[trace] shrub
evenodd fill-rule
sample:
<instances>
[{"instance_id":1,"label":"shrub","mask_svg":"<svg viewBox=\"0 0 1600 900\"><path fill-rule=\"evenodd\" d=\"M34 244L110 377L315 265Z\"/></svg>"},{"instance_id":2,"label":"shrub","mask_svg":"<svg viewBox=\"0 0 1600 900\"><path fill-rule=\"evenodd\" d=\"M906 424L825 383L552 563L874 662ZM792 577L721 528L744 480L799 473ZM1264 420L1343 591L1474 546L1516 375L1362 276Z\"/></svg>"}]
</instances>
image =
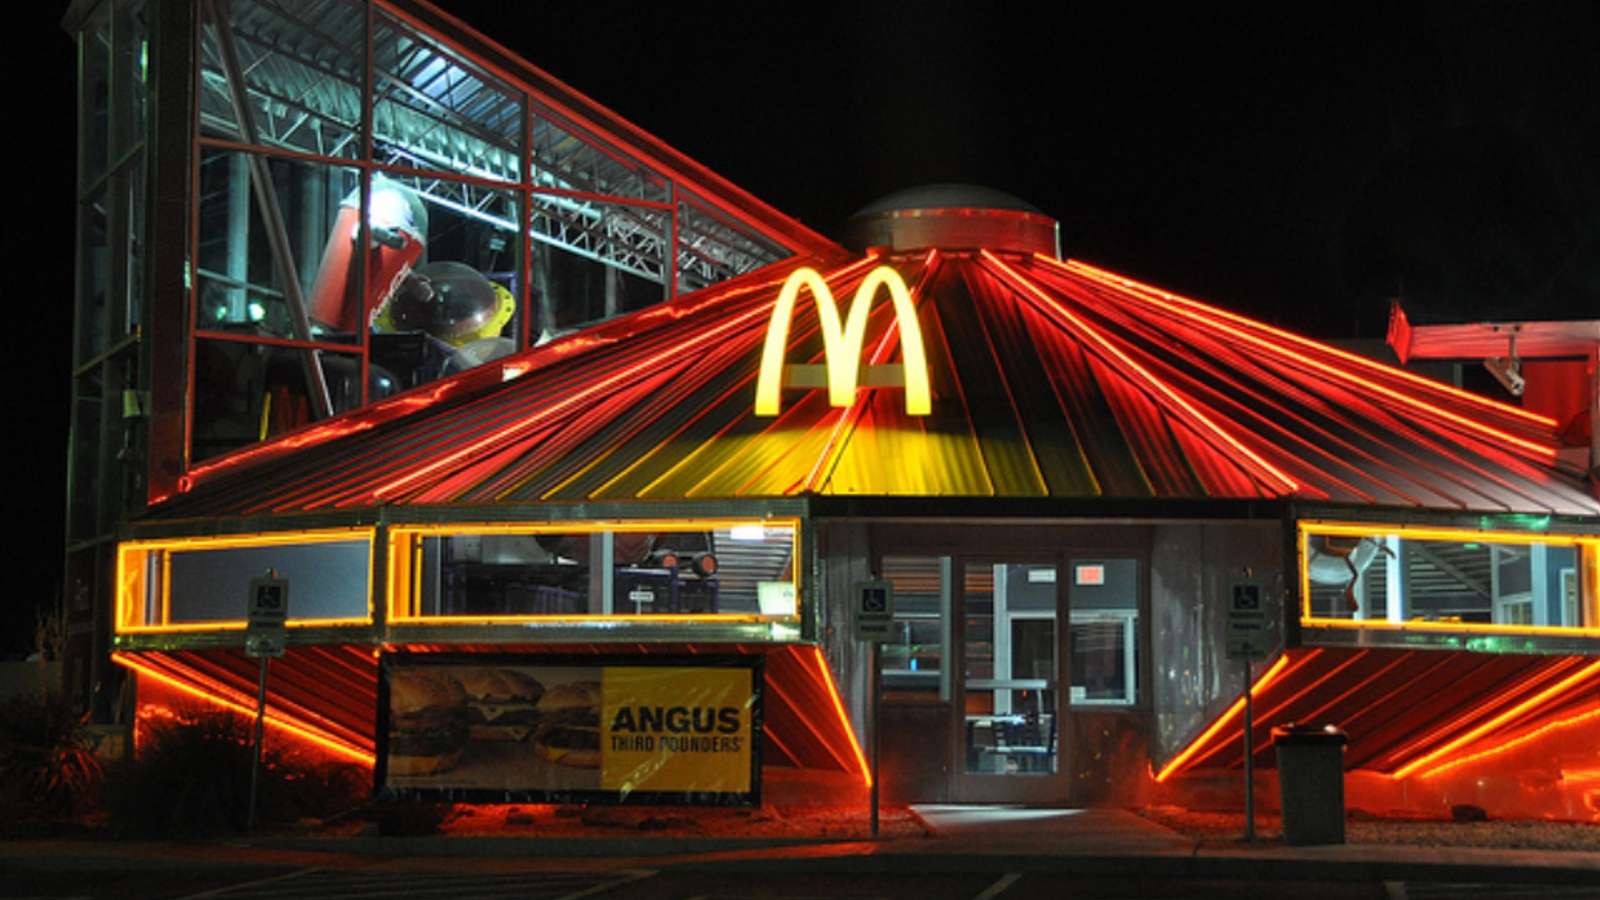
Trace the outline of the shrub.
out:
<instances>
[{"instance_id":1,"label":"shrub","mask_svg":"<svg viewBox=\"0 0 1600 900\"><path fill-rule=\"evenodd\" d=\"M89 713L78 711L69 699L59 691L21 694L0 702L0 804L8 820L53 818L83 813L93 802L102 777L102 768L84 735Z\"/></svg>"},{"instance_id":2,"label":"shrub","mask_svg":"<svg viewBox=\"0 0 1600 900\"><path fill-rule=\"evenodd\" d=\"M375 824L380 835L389 836L424 836L438 833L445 822L452 818L454 807L452 803L404 796L387 795L372 802L367 809L367 818Z\"/></svg>"},{"instance_id":3,"label":"shrub","mask_svg":"<svg viewBox=\"0 0 1600 900\"><path fill-rule=\"evenodd\" d=\"M168 720L151 720L143 734L135 760L112 772L105 785L110 823L123 833L152 836L196 836L242 832L247 825L252 761L253 722L228 713L187 712ZM276 750L270 736L262 756L257 811L259 824L292 822L305 817L322 817L360 803L368 780L356 766L310 762Z\"/></svg>"}]
</instances>

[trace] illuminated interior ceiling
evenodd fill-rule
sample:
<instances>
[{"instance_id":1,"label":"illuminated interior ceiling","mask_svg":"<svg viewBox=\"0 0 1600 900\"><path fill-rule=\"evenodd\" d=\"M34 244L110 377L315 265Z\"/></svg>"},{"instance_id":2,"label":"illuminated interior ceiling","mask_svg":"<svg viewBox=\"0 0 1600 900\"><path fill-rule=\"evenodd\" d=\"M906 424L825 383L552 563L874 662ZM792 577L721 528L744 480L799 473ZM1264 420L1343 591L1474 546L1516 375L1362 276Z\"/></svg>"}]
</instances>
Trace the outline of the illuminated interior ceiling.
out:
<instances>
[{"instance_id":1,"label":"illuminated interior ceiling","mask_svg":"<svg viewBox=\"0 0 1600 900\"><path fill-rule=\"evenodd\" d=\"M531 127L523 129L523 90L380 6L373 14L372 156L377 163L409 169L385 173L417 191L427 202L519 232L516 222L499 220L496 181L511 186L524 182L524 160L532 186L554 192L534 195L528 215L532 238L662 284L675 264L681 289L694 289L754 269L788 255L792 251L720 210L713 186L673 183L625 138L586 128L537 93L528 97ZM366 8L349 0L314 0L293 4L233 0L216 15L228 22L259 143L268 147L333 157L360 157ZM206 134L243 141L228 82L229 69L215 18L207 14L201 37L200 122ZM676 254L674 258L669 209L678 207ZM776 231L805 231L795 222L769 222ZM477 182L429 176L429 172L467 176ZM523 63L532 82L550 80ZM638 204L604 202L612 197ZM577 115L601 112L579 108Z\"/></svg>"},{"instance_id":2,"label":"illuminated interior ceiling","mask_svg":"<svg viewBox=\"0 0 1600 900\"><path fill-rule=\"evenodd\" d=\"M768 498L809 494L1058 498L1294 499L1392 507L1594 516L1600 509L1580 474L1557 459L1551 421L1083 264L1038 256L929 251L894 255L788 261L505 359L508 380L473 373L339 417L193 471L188 491L154 510L159 517L364 508L381 504L485 504L591 500ZM869 271L891 264L910 287L924 339L933 394L931 415L908 416L899 387L862 387L850 408L832 407L825 389L787 389L777 417L755 415L756 375L774 299L791 271L802 264L818 268L835 298L849 298ZM900 361L892 306L880 292L865 328L863 363L868 367ZM817 303L797 303L788 337L788 363L824 363Z\"/></svg>"},{"instance_id":3,"label":"illuminated interior ceiling","mask_svg":"<svg viewBox=\"0 0 1600 900\"><path fill-rule=\"evenodd\" d=\"M1589 721L1600 707L1600 658L1580 656L1492 654L1470 651L1324 648L1292 648L1258 678L1253 694L1255 765L1274 767L1276 751L1270 728L1290 722L1333 724L1347 733L1345 768L1372 770L1397 778L1430 777L1465 759L1536 734ZM1242 769L1244 759L1242 701L1229 708L1157 774L1162 781L1191 771Z\"/></svg>"},{"instance_id":4,"label":"illuminated interior ceiling","mask_svg":"<svg viewBox=\"0 0 1600 900\"><path fill-rule=\"evenodd\" d=\"M864 757L839 700L837 688L819 650L813 645L486 645L407 645L399 649L415 652L479 652L487 654L639 655L764 654L763 764L838 771L870 779ZM377 700L378 659L371 646L339 645L331 646L292 646L271 667L266 720L281 734L309 742L342 757L370 764L377 746L373 713ZM192 699L196 707L216 706L250 714L255 709L258 663L235 648L115 653L114 661Z\"/></svg>"}]
</instances>

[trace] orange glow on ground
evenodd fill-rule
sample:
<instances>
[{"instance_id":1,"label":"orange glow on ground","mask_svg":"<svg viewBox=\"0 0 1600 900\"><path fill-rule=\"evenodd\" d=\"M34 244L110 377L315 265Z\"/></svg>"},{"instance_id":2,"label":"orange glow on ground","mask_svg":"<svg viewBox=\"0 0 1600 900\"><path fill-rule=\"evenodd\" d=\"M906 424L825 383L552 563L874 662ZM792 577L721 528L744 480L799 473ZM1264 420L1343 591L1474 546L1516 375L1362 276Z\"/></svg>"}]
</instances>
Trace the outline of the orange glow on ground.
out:
<instances>
[{"instance_id":1,"label":"orange glow on ground","mask_svg":"<svg viewBox=\"0 0 1600 900\"><path fill-rule=\"evenodd\" d=\"M1208 741L1244 711L1245 699L1242 695L1209 727L1196 738L1167 764L1154 778L1158 783L1162 783L1197 754ZM1258 696L1263 689L1279 675L1289 662L1288 654L1282 654L1255 682L1250 689L1251 698Z\"/></svg>"},{"instance_id":2,"label":"orange glow on ground","mask_svg":"<svg viewBox=\"0 0 1600 900\"><path fill-rule=\"evenodd\" d=\"M188 695L252 719L255 715L254 703L229 696L218 686L206 686L186 681L161 672L140 661L132 654L118 652L111 655L113 661L135 672ZM265 724L285 734L309 743L318 748L369 767L375 765L375 757L373 753L340 741L280 713L272 712L270 708L264 718Z\"/></svg>"}]
</instances>

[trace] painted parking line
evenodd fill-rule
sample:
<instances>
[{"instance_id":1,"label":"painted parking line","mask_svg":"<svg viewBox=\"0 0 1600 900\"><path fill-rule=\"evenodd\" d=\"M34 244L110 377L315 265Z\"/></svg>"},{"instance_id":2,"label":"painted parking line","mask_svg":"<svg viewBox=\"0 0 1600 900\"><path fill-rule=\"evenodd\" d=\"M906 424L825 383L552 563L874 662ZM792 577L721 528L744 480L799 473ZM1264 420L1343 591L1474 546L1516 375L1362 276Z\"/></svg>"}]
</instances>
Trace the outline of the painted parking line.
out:
<instances>
[{"instance_id":1,"label":"painted parking line","mask_svg":"<svg viewBox=\"0 0 1600 900\"><path fill-rule=\"evenodd\" d=\"M386 900L394 898L472 897L476 900L574 900L605 892L655 874L649 870L630 870L596 872L440 873L397 872L374 868L354 869L308 868L277 876L246 882L191 895L183 900L313 900L335 896L343 900Z\"/></svg>"},{"instance_id":2,"label":"painted parking line","mask_svg":"<svg viewBox=\"0 0 1600 900\"><path fill-rule=\"evenodd\" d=\"M973 898L973 900L992 900L1000 895L1014 883L1021 878L1021 873L1011 872L1002 876Z\"/></svg>"}]
</instances>

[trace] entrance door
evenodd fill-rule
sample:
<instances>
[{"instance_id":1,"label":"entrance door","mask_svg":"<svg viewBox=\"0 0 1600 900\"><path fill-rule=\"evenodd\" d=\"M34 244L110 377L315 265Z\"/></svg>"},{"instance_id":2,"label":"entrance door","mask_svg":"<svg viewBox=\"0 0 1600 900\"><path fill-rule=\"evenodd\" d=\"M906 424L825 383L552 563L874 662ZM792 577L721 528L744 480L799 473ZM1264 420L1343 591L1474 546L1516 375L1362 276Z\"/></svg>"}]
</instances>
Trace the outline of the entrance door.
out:
<instances>
[{"instance_id":1,"label":"entrance door","mask_svg":"<svg viewBox=\"0 0 1600 900\"><path fill-rule=\"evenodd\" d=\"M982 559L956 559L952 658L957 661L952 798L958 802L1061 802L1067 797L1067 766L1063 754L1063 698L1060 683L1065 647L1063 628L1064 591L1058 583L1056 562Z\"/></svg>"}]
</instances>

